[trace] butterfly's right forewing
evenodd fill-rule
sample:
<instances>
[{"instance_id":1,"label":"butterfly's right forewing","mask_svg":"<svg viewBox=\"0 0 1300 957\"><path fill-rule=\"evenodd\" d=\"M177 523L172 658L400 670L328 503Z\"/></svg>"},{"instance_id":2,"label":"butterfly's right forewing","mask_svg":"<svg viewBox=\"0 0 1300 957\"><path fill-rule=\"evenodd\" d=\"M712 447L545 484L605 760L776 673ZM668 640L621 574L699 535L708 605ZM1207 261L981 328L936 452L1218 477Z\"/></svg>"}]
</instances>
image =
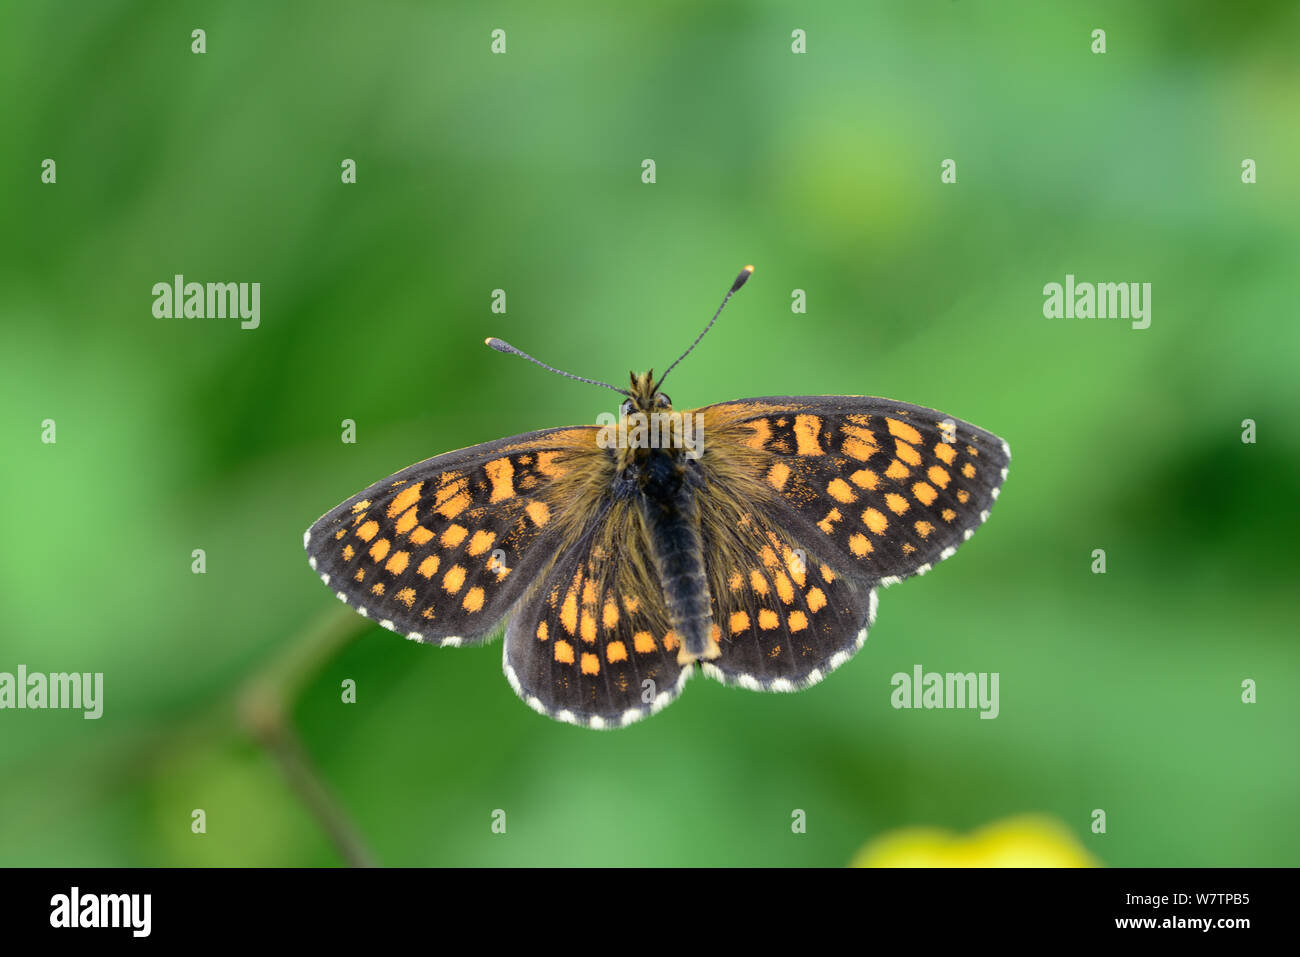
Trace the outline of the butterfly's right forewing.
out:
<instances>
[{"instance_id":1,"label":"butterfly's right forewing","mask_svg":"<svg viewBox=\"0 0 1300 957\"><path fill-rule=\"evenodd\" d=\"M388 629L420 641L450 645L487 638L529 586L553 560L585 517L575 513L609 484L610 455L596 444L596 428L584 426L540 431L448 453L411 466L358 493L325 514L307 530L304 541L314 569L340 599Z\"/></svg>"}]
</instances>

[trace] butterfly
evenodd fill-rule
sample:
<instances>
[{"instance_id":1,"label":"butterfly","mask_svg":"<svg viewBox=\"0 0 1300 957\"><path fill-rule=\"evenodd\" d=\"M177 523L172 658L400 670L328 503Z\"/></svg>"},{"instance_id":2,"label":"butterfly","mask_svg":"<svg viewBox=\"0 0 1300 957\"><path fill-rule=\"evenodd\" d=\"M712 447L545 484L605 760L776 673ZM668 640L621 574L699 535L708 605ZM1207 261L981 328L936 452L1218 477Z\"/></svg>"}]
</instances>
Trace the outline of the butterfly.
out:
<instances>
[{"instance_id":1,"label":"butterfly","mask_svg":"<svg viewBox=\"0 0 1300 957\"><path fill-rule=\"evenodd\" d=\"M625 397L617 417L605 414L593 425L545 429L439 455L386 477L323 514L303 536L310 565L336 596L363 616L416 642L449 646L484 643L507 618L502 664L511 687L531 708L553 719L594 728L620 727L659 711L677 697L696 670L723 683L753 690L792 692L816 684L860 650L876 617L878 589L925 572L950 555L986 520L1008 472L1008 443L989 432L925 407L880 398L853 396L760 397L676 412L661 386L666 375L695 348L754 269L744 268L707 326L663 376L631 374L627 390L557 370L496 338L486 344L567 377L612 389Z\"/></svg>"}]
</instances>

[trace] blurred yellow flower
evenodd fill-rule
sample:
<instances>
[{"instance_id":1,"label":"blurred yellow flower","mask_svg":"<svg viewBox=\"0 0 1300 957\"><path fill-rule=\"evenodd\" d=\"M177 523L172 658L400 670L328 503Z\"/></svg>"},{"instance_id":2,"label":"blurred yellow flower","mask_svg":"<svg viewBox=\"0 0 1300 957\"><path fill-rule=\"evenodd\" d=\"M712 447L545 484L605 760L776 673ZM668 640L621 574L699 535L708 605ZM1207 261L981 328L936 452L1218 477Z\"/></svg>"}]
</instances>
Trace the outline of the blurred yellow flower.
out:
<instances>
[{"instance_id":1,"label":"blurred yellow flower","mask_svg":"<svg viewBox=\"0 0 1300 957\"><path fill-rule=\"evenodd\" d=\"M869 843L860 850L851 863L854 867L1093 867L1099 865L1066 828L1054 819L1040 815L1023 815L997 822L965 836L935 828L906 828L889 833Z\"/></svg>"}]
</instances>

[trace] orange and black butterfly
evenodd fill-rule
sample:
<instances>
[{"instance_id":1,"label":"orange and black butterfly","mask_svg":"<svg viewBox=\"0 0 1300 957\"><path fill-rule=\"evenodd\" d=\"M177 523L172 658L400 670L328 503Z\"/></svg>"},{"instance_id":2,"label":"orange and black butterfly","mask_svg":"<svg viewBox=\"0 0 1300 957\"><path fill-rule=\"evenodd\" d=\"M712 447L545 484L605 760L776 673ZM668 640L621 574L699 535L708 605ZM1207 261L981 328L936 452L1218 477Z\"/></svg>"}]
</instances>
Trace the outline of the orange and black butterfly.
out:
<instances>
[{"instance_id":1,"label":"orange and black butterfly","mask_svg":"<svg viewBox=\"0 0 1300 957\"><path fill-rule=\"evenodd\" d=\"M624 726L674 701L697 666L718 681L754 690L791 691L811 686L848 660L862 646L876 614L877 588L922 573L949 556L986 519L1008 471L1009 447L998 436L930 409L881 398L842 396L752 398L677 413L651 373L632 376L627 390L591 380L625 395L619 416L605 423L538 431L440 455L385 478L324 514L303 536L311 565L339 599L386 628L418 642L451 646L485 642L505 618L504 671L515 692L538 713L595 729ZM746 266L724 298L723 307L753 271ZM496 338L489 346L539 362Z\"/></svg>"}]
</instances>

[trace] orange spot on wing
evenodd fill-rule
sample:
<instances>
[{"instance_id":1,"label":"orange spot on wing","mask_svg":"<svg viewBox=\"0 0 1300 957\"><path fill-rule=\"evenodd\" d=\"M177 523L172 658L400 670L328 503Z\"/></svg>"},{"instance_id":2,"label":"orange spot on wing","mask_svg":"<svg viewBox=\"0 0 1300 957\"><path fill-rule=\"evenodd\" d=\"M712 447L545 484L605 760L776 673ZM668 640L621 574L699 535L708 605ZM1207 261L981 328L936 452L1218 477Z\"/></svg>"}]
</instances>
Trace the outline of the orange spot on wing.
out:
<instances>
[{"instance_id":1,"label":"orange spot on wing","mask_svg":"<svg viewBox=\"0 0 1300 957\"><path fill-rule=\"evenodd\" d=\"M771 425L766 417L743 423L750 429L752 434L741 441L745 445L751 448L759 450L764 449L771 436Z\"/></svg>"},{"instance_id":2,"label":"orange spot on wing","mask_svg":"<svg viewBox=\"0 0 1300 957\"><path fill-rule=\"evenodd\" d=\"M774 576L778 596L784 604L789 604L793 601L794 595L794 588L789 578L784 573L777 571Z\"/></svg>"},{"instance_id":3,"label":"orange spot on wing","mask_svg":"<svg viewBox=\"0 0 1300 957\"><path fill-rule=\"evenodd\" d=\"M356 530L356 535L364 541L369 541L379 532L379 524L373 520L368 520Z\"/></svg>"},{"instance_id":4,"label":"orange spot on wing","mask_svg":"<svg viewBox=\"0 0 1300 957\"><path fill-rule=\"evenodd\" d=\"M798 632L804 630L808 625L808 620L805 614L799 610L793 610L788 617L788 626L791 632Z\"/></svg>"},{"instance_id":5,"label":"orange spot on wing","mask_svg":"<svg viewBox=\"0 0 1300 957\"><path fill-rule=\"evenodd\" d=\"M383 560L390 550L390 542L386 539L380 539L371 546L369 553L371 558L375 563Z\"/></svg>"},{"instance_id":6,"label":"orange spot on wing","mask_svg":"<svg viewBox=\"0 0 1300 957\"><path fill-rule=\"evenodd\" d=\"M549 630L547 620L543 620L538 623L536 631L536 636L539 641L547 641L549 637Z\"/></svg>"},{"instance_id":7,"label":"orange spot on wing","mask_svg":"<svg viewBox=\"0 0 1300 957\"><path fill-rule=\"evenodd\" d=\"M473 613L481 610L484 604L485 596L484 589L476 586L467 591L461 606L468 612Z\"/></svg>"},{"instance_id":8,"label":"orange spot on wing","mask_svg":"<svg viewBox=\"0 0 1300 957\"><path fill-rule=\"evenodd\" d=\"M876 473L867 469L861 469L856 471L850 476L850 480L856 485L863 489L870 490L876 489L879 479Z\"/></svg>"},{"instance_id":9,"label":"orange spot on wing","mask_svg":"<svg viewBox=\"0 0 1300 957\"><path fill-rule=\"evenodd\" d=\"M934 529L934 525L927 521L921 520L914 523L914 527L917 533L923 538L927 538Z\"/></svg>"},{"instance_id":10,"label":"orange spot on wing","mask_svg":"<svg viewBox=\"0 0 1300 957\"><path fill-rule=\"evenodd\" d=\"M495 503L512 498L515 494L513 483L514 467L509 458L505 457L488 462L484 466L484 470L491 484L491 491L490 502Z\"/></svg>"},{"instance_id":11,"label":"orange spot on wing","mask_svg":"<svg viewBox=\"0 0 1300 957\"><path fill-rule=\"evenodd\" d=\"M822 609L827 603L826 597L820 588L813 588L806 595L807 602L809 609L815 613Z\"/></svg>"},{"instance_id":12,"label":"orange spot on wing","mask_svg":"<svg viewBox=\"0 0 1300 957\"><path fill-rule=\"evenodd\" d=\"M554 661L566 664L573 664L575 659L574 654L574 648L567 642L562 640L556 642L554 648Z\"/></svg>"},{"instance_id":13,"label":"orange spot on wing","mask_svg":"<svg viewBox=\"0 0 1300 957\"><path fill-rule=\"evenodd\" d=\"M417 569L417 573L426 578L431 578L438 568L440 563L440 558L436 555L430 555L423 559Z\"/></svg>"},{"instance_id":14,"label":"orange spot on wing","mask_svg":"<svg viewBox=\"0 0 1300 957\"><path fill-rule=\"evenodd\" d=\"M853 491L847 482L840 478L836 478L827 484L827 490L831 497L840 502L846 504L856 501L857 495Z\"/></svg>"},{"instance_id":15,"label":"orange spot on wing","mask_svg":"<svg viewBox=\"0 0 1300 957\"><path fill-rule=\"evenodd\" d=\"M794 431L797 445L796 454L807 456L815 456L825 454L820 445L818 437L821 429L821 419L817 416L809 414L801 414L795 416Z\"/></svg>"},{"instance_id":16,"label":"orange spot on wing","mask_svg":"<svg viewBox=\"0 0 1300 957\"><path fill-rule=\"evenodd\" d=\"M834 534L834 524L841 520L842 516L838 509L832 508L823 519L817 523L819 528L828 535Z\"/></svg>"},{"instance_id":17,"label":"orange spot on wing","mask_svg":"<svg viewBox=\"0 0 1300 957\"><path fill-rule=\"evenodd\" d=\"M964 490L958 490L957 497L960 503L965 504L969 501L970 495L969 491L962 489Z\"/></svg>"},{"instance_id":18,"label":"orange spot on wing","mask_svg":"<svg viewBox=\"0 0 1300 957\"><path fill-rule=\"evenodd\" d=\"M942 516L945 522L951 522L956 517L957 513L953 510L949 508L942 509Z\"/></svg>"},{"instance_id":19,"label":"orange spot on wing","mask_svg":"<svg viewBox=\"0 0 1300 957\"><path fill-rule=\"evenodd\" d=\"M643 654L650 653L656 650L656 645L653 637L649 632L643 631L639 631L633 637L633 644L636 651Z\"/></svg>"},{"instance_id":20,"label":"orange spot on wing","mask_svg":"<svg viewBox=\"0 0 1300 957\"><path fill-rule=\"evenodd\" d=\"M419 482L404 489L390 502L387 511L387 517L394 518L413 506L419 499L424 482Z\"/></svg>"},{"instance_id":21,"label":"orange spot on wing","mask_svg":"<svg viewBox=\"0 0 1300 957\"><path fill-rule=\"evenodd\" d=\"M406 570L409 560L409 552L403 551L397 551L391 556L385 566L386 570L394 575L399 575Z\"/></svg>"},{"instance_id":22,"label":"orange spot on wing","mask_svg":"<svg viewBox=\"0 0 1300 957\"><path fill-rule=\"evenodd\" d=\"M466 575L466 571L461 565L455 565L448 570L444 576L442 584L443 589L449 593L456 593L462 586L465 580Z\"/></svg>"},{"instance_id":23,"label":"orange spot on wing","mask_svg":"<svg viewBox=\"0 0 1300 957\"><path fill-rule=\"evenodd\" d=\"M912 426L898 420L891 418L887 418L886 421L890 434L914 445L918 444L922 441L922 437L919 431Z\"/></svg>"},{"instance_id":24,"label":"orange spot on wing","mask_svg":"<svg viewBox=\"0 0 1300 957\"><path fill-rule=\"evenodd\" d=\"M395 526L395 531L399 534L407 534L417 523L417 506L412 506L405 511L398 520Z\"/></svg>"},{"instance_id":25,"label":"orange spot on wing","mask_svg":"<svg viewBox=\"0 0 1300 957\"><path fill-rule=\"evenodd\" d=\"M434 533L428 529L422 526L417 526L410 534L410 540L417 545L422 545L426 544L433 539Z\"/></svg>"},{"instance_id":26,"label":"orange spot on wing","mask_svg":"<svg viewBox=\"0 0 1300 957\"><path fill-rule=\"evenodd\" d=\"M962 474L968 479L974 479L976 472L976 470L973 464L968 462L963 465L962 470Z\"/></svg>"},{"instance_id":27,"label":"orange spot on wing","mask_svg":"<svg viewBox=\"0 0 1300 957\"><path fill-rule=\"evenodd\" d=\"M928 506L932 504L937 497L937 491L929 484L925 482L918 482L913 484L912 491L914 497L924 505Z\"/></svg>"},{"instance_id":28,"label":"orange spot on wing","mask_svg":"<svg viewBox=\"0 0 1300 957\"><path fill-rule=\"evenodd\" d=\"M604 605L602 611L602 623L607 630L613 629L617 625L619 618L619 611L616 603L612 601L607 601Z\"/></svg>"},{"instance_id":29,"label":"orange spot on wing","mask_svg":"<svg viewBox=\"0 0 1300 957\"><path fill-rule=\"evenodd\" d=\"M760 570L755 569L750 572L750 585L753 591L762 596L767 594L768 588L767 581Z\"/></svg>"},{"instance_id":30,"label":"orange spot on wing","mask_svg":"<svg viewBox=\"0 0 1300 957\"><path fill-rule=\"evenodd\" d=\"M872 532L874 534L879 535L884 532L888 525L888 521L882 512L874 508L867 508L862 514L862 520Z\"/></svg>"},{"instance_id":31,"label":"orange spot on wing","mask_svg":"<svg viewBox=\"0 0 1300 957\"><path fill-rule=\"evenodd\" d=\"M494 532L480 530L475 532L470 541L467 552L470 556L477 556L487 551L492 545L495 540L496 536Z\"/></svg>"},{"instance_id":32,"label":"orange spot on wing","mask_svg":"<svg viewBox=\"0 0 1300 957\"><path fill-rule=\"evenodd\" d=\"M569 470L555 463L561 453L557 451L543 451L538 453L537 457L536 470L541 474L549 478L557 478L565 474Z\"/></svg>"},{"instance_id":33,"label":"orange spot on wing","mask_svg":"<svg viewBox=\"0 0 1300 957\"><path fill-rule=\"evenodd\" d=\"M670 630L665 633L663 640L663 645L665 649L671 652L679 646L680 641L673 630Z\"/></svg>"},{"instance_id":34,"label":"orange spot on wing","mask_svg":"<svg viewBox=\"0 0 1300 957\"><path fill-rule=\"evenodd\" d=\"M767 481L771 486L779 491L783 490L790 476L791 472L790 467L783 462L778 461L772 465L767 474Z\"/></svg>"},{"instance_id":35,"label":"orange spot on wing","mask_svg":"<svg viewBox=\"0 0 1300 957\"><path fill-rule=\"evenodd\" d=\"M583 674L590 675L595 675L599 673L600 669L599 661L596 655L591 653L583 653L581 659L581 670Z\"/></svg>"},{"instance_id":36,"label":"orange spot on wing","mask_svg":"<svg viewBox=\"0 0 1300 957\"><path fill-rule=\"evenodd\" d=\"M841 448L844 453L854 459L860 461L866 461L878 450L874 444L870 444L857 438L848 438L843 443Z\"/></svg>"},{"instance_id":37,"label":"orange spot on wing","mask_svg":"<svg viewBox=\"0 0 1300 957\"><path fill-rule=\"evenodd\" d=\"M408 609L412 607L416 597L416 591L412 588L408 587L400 590L395 594L395 598L403 603Z\"/></svg>"},{"instance_id":38,"label":"orange spot on wing","mask_svg":"<svg viewBox=\"0 0 1300 957\"><path fill-rule=\"evenodd\" d=\"M896 480L908 477L911 471L897 459L894 459L886 470L885 475L890 478Z\"/></svg>"},{"instance_id":39,"label":"orange spot on wing","mask_svg":"<svg viewBox=\"0 0 1300 957\"><path fill-rule=\"evenodd\" d=\"M528 503L525 510L529 518L539 527L547 524L550 519L550 508L546 503L539 500L533 500Z\"/></svg>"},{"instance_id":40,"label":"orange spot on wing","mask_svg":"<svg viewBox=\"0 0 1300 957\"><path fill-rule=\"evenodd\" d=\"M943 443L937 443L934 448L934 454L947 465L952 465L955 459L956 452L955 448L951 445Z\"/></svg>"},{"instance_id":41,"label":"orange spot on wing","mask_svg":"<svg viewBox=\"0 0 1300 957\"><path fill-rule=\"evenodd\" d=\"M918 450L900 439L895 439L895 451L899 459L911 466L920 466L922 458Z\"/></svg>"},{"instance_id":42,"label":"orange spot on wing","mask_svg":"<svg viewBox=\"0 0 1300 957\"><path fill-rule=\"evenodd\" d=\"M345 561L349 561L354 557L355 553L353 546L349 544L350 545L345 545L342 551L342 556Z\"/></svg>"},{"instance_id":43,"label":"orange spot on wing","mask_svg":"<svg viewBox=\"0 0 1300 957\"><path fill-rule=\"evenodd\" d=\"M854 533L849 540L849 546L852 553L858 557L862 557L872 551L872 546L866 536L859 533Z\"/></svg>"},{"instance_id":44,"label":"orange spot on wing","mask_svg":"<svg viewBox=\"0 0 1300 957\"><path fill-rule=\"evenodd\" d=\"M896 514L901 515L907 511L910 506L904 498L896 493L888 493L885 497L885 501L890 510Z\"/></svg>"},{"instance_id":45,"label":"orange spot on wing","mask_svg":"<svg viewBox=\"0 0 1300 957\"><path fill-rule=\"evenodd\" d=\"M621 641L614 641L609 644L606 649L606 659L612 663L626 660L628 656L625 644Z\"/></svg>"},{"instance_id":46,"label":"orange spot on wing","mask_svg":"<svg viewBox=\"0 0 1300 957\"><path fill-rule=\"evenodd\" d=\"M385 587L384 583L380 582L374 584L371 589L372 593L377 596L382 596L385 591Z\"/></svg>"},{"instance_id":47,"label":"orange spot on wing","mask_svg":"<svg viewBox=\"0 0 1300 957\"><path fill-rule=\"evenodd\" d=\"M758 618L758 622L760 629L767 630L775 629L779 623L778 617L773 610L764 608L759 611Z\"/></svg>"},{"instance_id":48,"label":"orange spot on wing","mask_svg":"<svg viewBox=\"0 0 1300 957\"><path fill-rule=\"evenodd\" d=\"M589 643L594 643L596 635L596 623L594 618L591 613L584 609L581 615L580 622L580 636L583 641Z\"/></svg>"},{"instance_id":49,"label":"orange spot on wing","mask_svg":"<svg viewBox=\"0 0 1300 957\"><path fill-rule=\"evenodd\" d=\"M440 504L434 511L446 518L451 519L457 516L469 506L471 499L467 492L462 491L458 494L452 495Z\"/></svg>"},{"instance_id":50,"label":"orange spot on wing","mask_svg":"<svg viewBox=\"0 0 1300 957\"><path fill-rule=\"evenodd\" d=\"M951 480L951 476L949 472L940 466L934 465L927 470L927 476L932 483L941 489L945 489Z\"/></svg>"},{"instance_id":51,"label":"orange spot on wing","mask_svg":"<svg viewBox=\"0 0 1300 957\"><path fill-rule=\"evenodd\" d=\"M571 588L566 595L561 607L560 620L562 626L569 635L576 635L578 622L578 605L576 589Z\"/></svg>"}]
</instances>

